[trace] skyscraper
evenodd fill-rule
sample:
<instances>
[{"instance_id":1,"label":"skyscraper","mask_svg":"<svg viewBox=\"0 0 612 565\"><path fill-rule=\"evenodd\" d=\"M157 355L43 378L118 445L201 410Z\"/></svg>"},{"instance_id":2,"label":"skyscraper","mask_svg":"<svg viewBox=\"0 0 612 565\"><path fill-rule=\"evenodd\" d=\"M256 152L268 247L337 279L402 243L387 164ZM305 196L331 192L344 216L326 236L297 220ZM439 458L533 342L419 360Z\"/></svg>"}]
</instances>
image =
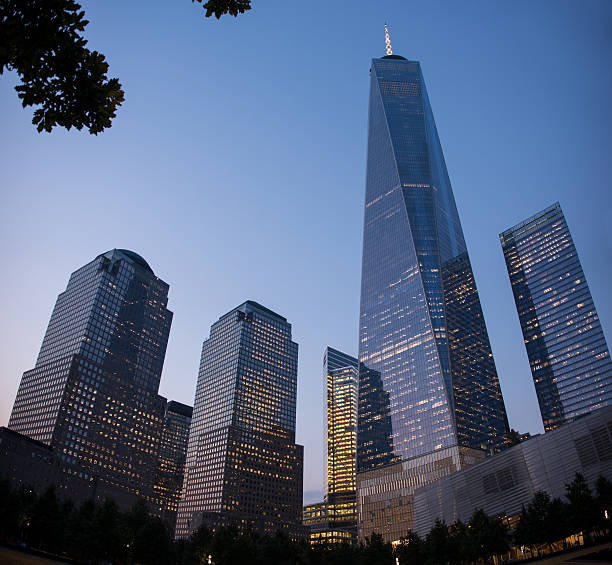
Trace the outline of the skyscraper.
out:
<instances>
[{"instance_id":1,"label":"skyscraper","mask_svg":"<svg viewBox=\"0 0 612 565\"><path fill-rule=\"evenodd\" d=\"M559 203L555 204L500 234L500 238L516 304L545 430L549 431L564 423L602 407L612 405L612 362L595 307L570 233Z\"/></svg>"},{"instance_id":2,"label":"skyscraper","mask_svg":"<svg viewBox=\"0 0 612 565\"><path fill-rule=\"evenodd\" d=\"M157 452L166 400L157 394L172 317L167 307L168 285L156 276L145 260L133 251L114 249L99 256L72 274L65 291L59 295L46 332L35 367L23 375L9 422L9 428L51 446L66 464L79 464L91 478L97 490L116 487L116 493L125 491L127 504L137 495L151 497L157 462Z\"/></svg>"},{"instance_id":3,"label":"skyscraper","mask_svg":"<svg viewBox=\"0 0 612 565\"><path fill-rule=\"evenodd\" d=\"M347 504L347 513L354 512L356 484L356 455L358 376L358 360L331 347L327 347L324 356L324 371L326 380L327 396L326 440L327 453L326 466L325 496L329 504Z\"/></svg>"},{"instance_id":4,"label":"skyscraper","mask_svg":"<svg viewBox=\"0 0 612 565\"><path fill-rule=\"evenodd\" d=\"M174 529L183 482L187 447L192 414L192 407L183 404L176 401L169 401L166 406L158 452L158 464L154 489L160 513L172 529Z\"/></svg>"},{"instance_id":5,"label":"skyscraper","mask_svg":"<svg viewBox=\"0 0 612 565\"><path fill-rule=\"evenodd\" d=\"M323 369L326 392L325 443L325 498L323 502L308 505L304 507L303 522L308 531L311 544L355 543L357 538L356 490L356 445L358 394L358 362L356 358L328 346L325 351L323 359Z\"/></svg>"},{"instance_id":6,"label":"skyscraper","mask_svg":"<svg viewBox=\"0 0 612 565\"><path fill-rule=\"evenodd\" d=\"M457 445L480 449L500 449L505 443L507 419L478 294L458 214L420 65L397 55L389 55L372 61L370 93L359 342L360 382L358 446L357 465L360 472Z\"/></svg>"},{"instance_id":7,"label":"skyscraper","mask_svg":"<svg viewBox=\"0 0 612 565\"><path fill-rule=\"evenodd\" d=\"M326 451L325 500L323 504L314 506L319 513L319 521L311 519L310 536L313 543L321 542L328 543L355 542L357 534L356 491L356 456L358 389L358 360L332 347L326 347L323 364L326 389L326 432L325 437Z\"/></svg>"},{"instance_id":8,"label":"skyscraper","mask_svg":"<svg viewBox=\"0 0 612 565\"><path fill-rule=\"evenodd\" d=\"M178 511L176 538L184 538L203 524L211 528L233 523L241 529L250 528L261 533L273 533L280 529L292 536L301 535L303 447L295 444L297 369L297 345L291 339L291 326L284 317L252 301L247 301L220 318L211 328L210 337L204 341L189 439L183 489Z\"/></svg>"}]
</instances>

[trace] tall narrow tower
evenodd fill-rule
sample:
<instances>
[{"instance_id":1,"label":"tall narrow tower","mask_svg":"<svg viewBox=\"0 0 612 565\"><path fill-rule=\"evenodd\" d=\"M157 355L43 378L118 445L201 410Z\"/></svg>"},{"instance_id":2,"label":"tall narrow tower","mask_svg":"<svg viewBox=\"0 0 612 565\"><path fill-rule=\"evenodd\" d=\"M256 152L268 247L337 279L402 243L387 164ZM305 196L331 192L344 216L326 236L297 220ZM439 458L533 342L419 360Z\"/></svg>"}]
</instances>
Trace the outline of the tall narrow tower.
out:
<instances>
[{"instance_id":1,"label":"tall narrow tower","mask_svg":"<svg viewBox=\"0 0 612 565\"><path fill-rule=\"evenodd\" d=\"M551 206L500 234L500 238L516 304L545 430L549 431L564 423L595 410L612 404L612 361L590 291L570 232L559 203Z\"/></svg>"},{"instance_id":2,"label":"tall narrow tower","mask_svg":"<svg viewBox=\"0 0 612 565\"><path fill-rule=\"evenodd\" d=\"M252 301L247 301L220 318L211 328L210 336L203 345L187 453L184 482L177 520L176 538L185 538L203 524L212 529L233 523L240 529L252 529L261 533L273 534L280 529L292 536L301 535L303 447L295 444L298 345L292 341L291 326L284 317Z\"/></svg>"},{"instance_id":3,"label":"tall narrow tower","mask_svg":"<svg viewBox=\"0 0 612 565\"><path fill-rule=\"evenodd\" d=\"M183 404L176 401L169 401L166 406L158 454L158 464L154 489L161 515L166 519L171 532L174 532L177 511L181 496L188 439L192 415L192 407Z\"/></svg>"},{"instance_id":4,"label":"tall narrow tower","mask_svg":"<svg viewBox=\"0 0 612 565\"><path fill-rule=\"evenodd\" d=\"M372 60L370 93L359 342L360 381L357 466L361 472L453 446L461 446L488 450L502 448L507 430L507 418L478 294L458 214L420 65L396 54ZM390 40L386 52L391 53Z\"/></svg>"},{"instance_id":5,"label":"tall narrow tower","mask_svg":"<svg viewBox=\"0 0 612 565\"><path fill-rule=\"evenodd\" d=\"M357 359L328 346L325 351L323 364L327 391L326 436L325 441L327 449L325 487L325 497L329 504L344 501L349 507L352 503L354 513L356 482L356 449L358 394L358 363Z\"/></svg>"},{"instance_id":6,"label":"tall narrow tower","mask_svg":"<svg viewBox=\"0 0 612 565\"><path fill-rule=\"evenodd\" d=\"M355 543L357 538L356 469L356 449L358 390L358 362L356 358L328 346L324 351L323 366L326 394L325 441L325 497L323 502L308 505L304 507L303 523L309 532L311 544Z\"/></svg>"}]
</instances>

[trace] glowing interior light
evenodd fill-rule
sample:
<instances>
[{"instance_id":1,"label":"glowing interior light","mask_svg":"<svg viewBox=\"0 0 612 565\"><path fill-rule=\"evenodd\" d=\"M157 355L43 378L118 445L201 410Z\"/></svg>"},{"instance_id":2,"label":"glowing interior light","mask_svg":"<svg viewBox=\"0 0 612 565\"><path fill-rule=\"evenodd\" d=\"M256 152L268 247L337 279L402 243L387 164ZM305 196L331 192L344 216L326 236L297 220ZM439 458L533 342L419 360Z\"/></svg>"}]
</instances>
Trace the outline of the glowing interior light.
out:
<instances>
[{"instance_id":1,"label":"glowing interior light","mask_svg":"<svg viewBox=\"0 0 612 565\"><path fill-rule=\"evenodd\" d=\"M392 49L387 24L385 24L385 33L386 51L387 55L392 55Z\"/></svg>"}]
</instances>

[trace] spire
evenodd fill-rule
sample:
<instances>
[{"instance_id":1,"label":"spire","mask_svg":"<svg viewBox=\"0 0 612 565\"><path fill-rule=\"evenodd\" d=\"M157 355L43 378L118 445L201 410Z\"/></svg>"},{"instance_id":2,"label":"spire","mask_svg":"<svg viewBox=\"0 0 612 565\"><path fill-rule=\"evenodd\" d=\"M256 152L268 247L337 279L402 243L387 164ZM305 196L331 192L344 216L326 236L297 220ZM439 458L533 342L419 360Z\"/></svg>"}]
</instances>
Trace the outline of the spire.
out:
<instances>
[{"instance_id":1,"label":"spire","mask_svg":"<svg viewBox=\"0 0 612 565\"><path fill-rule=\"evenodd\" d=\"M386 50L386 54L388 55L392 55L392 50L389 33L388 28L386 23L385 25L385 34Z\"/></svg>"}]
</instances>

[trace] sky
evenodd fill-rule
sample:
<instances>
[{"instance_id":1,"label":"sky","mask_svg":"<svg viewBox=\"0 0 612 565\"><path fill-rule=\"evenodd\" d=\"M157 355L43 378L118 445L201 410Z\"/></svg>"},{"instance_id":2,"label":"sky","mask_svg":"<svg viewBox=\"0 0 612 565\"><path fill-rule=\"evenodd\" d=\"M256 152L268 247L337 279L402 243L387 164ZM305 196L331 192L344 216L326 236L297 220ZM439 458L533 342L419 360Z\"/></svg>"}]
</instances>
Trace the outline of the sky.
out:
<instances>
[{"instance_id":1,"label":"sky","mask_svg":"<svg viewBox=\"0 0 612 565\"><path fill-rule=\"evenodd\" d=\"M163 396L193 405L201 345L214 321L246 299L255 300L288 318L299 346L297 441L305 446L304 502L321 500L324 481L324 384L321 361L326 344L356 356L357 349L370 59L385 55L384 22L388 23L394 53L421 63L479 291L511 427L523 432L542 433L542 424L498 233L559 200L572 234L607 338L612 330L612 299L609 292L612 269L612 1L504 0L323 1L253 0L253 10L236 18L204 19L202 7L189 0L84 1L89 47L103 53L127 96L110 129L97 136L75 130L38 134L31 123L32 109L23 110L13 89L19 80L12 71L0 76L0 232L2 316L0 326L0 426L7 423L22 373L34 365L57 295L65 289L70 273L110 248L128 248L142 255L170 287L169 306L174 315L160 389Z\"/></svg>"}]
</instances>

